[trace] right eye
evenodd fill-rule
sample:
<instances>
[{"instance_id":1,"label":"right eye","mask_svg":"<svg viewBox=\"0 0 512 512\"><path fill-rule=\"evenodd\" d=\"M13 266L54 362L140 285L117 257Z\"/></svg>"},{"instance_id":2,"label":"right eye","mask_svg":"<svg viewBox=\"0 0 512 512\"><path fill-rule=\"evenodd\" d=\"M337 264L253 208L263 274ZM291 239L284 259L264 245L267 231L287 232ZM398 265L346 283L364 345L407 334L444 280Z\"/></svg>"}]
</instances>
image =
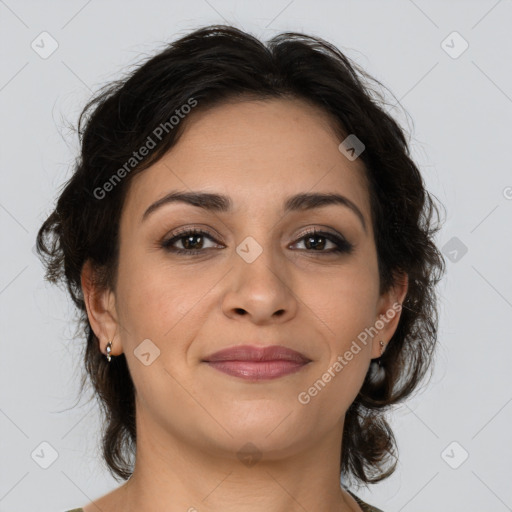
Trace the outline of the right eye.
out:
<instances>
[{"instance_id":1,"label":"right eye","mask_svg":"<svg viewBox=\"0 0 512 512\"><path fill-rule=\"evenodd\" d=\"M192 255L204 252L204 243L205 239L209 239L216 243L216 241L211 234L205 231L194 229L187 229L173 235L171 238L163 241L160 246L166 250L178 254L183 254ZM174 247L175 243L181 243L184 248Z\"/></svg>"}]
</instances>

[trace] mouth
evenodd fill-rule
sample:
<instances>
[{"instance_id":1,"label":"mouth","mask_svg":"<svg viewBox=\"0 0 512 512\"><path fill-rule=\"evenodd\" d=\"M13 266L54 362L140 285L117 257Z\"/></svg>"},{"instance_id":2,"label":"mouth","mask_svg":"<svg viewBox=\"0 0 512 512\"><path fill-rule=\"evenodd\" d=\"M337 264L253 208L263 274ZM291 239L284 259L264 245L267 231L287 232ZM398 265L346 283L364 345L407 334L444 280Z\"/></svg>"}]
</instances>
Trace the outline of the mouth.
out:
<instances>
[{"instance_id":1,"label":"mouth","mask_svg":"<svg viewBox=\"0 0 512 512\"><path fill-rule=\"evenodd\" d=\"M301 370L312 361L304 355L298 352L283 346L277 345L262 347L244 345L242 346L234 346L214 353L206 357L203 361L213 368L223 373L244 379L253 381L278 378Z\"/></svg>"}]
</instances>

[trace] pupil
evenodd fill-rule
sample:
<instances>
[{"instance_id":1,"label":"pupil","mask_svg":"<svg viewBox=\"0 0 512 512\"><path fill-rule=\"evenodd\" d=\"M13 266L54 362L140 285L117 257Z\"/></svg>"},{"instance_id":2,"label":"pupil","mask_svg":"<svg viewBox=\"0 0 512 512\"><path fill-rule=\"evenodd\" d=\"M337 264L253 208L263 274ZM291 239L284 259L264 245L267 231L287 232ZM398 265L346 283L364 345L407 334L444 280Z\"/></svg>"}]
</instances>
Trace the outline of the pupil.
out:
<instances>
[{"instance_id":1,"label":"pupil","mask_svg":"<svg viewBox=\"0 0 512 512\"><path fill-rule=\"evenodd\" d=\"M324 248L325 244L325 238L320 236L311 236L306 239L306 247L308 248L312 247L317 248ZM319 243L311 242L316 239L319 239L323 241Z\"/></svg>"},{"instance_id":2,"label":"pupil","mask_svg":"<svg viewBox=\"0 0 512 512\"><path fill-rule=\"evenodd\" d=\"M194 249L198 247L194 247L195 243L194 245L193 240L196 238L202 239L201 235L190 235L185 238L185 242L184 245L186 249ZM192 248L191 246L192 244Z\"/></svg>"}]
</instances>

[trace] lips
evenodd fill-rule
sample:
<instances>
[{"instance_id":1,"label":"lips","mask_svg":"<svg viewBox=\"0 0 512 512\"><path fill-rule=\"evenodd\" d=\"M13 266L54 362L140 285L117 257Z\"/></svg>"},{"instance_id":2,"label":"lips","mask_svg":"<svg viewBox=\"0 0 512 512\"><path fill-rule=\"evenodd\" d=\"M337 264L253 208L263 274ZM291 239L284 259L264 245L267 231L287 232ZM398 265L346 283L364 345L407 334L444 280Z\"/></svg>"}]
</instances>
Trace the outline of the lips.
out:
<instances>
[{"instance_id":1,"label":"lips","mask_svg":"<svg viewBox=\"0 0 512 512\"><path fill-rule=\"evenodd\" d=\"M211 367L225 374L250 381L255 381L275 379L298 372L306 366L311 360L302 354L286 347L277 345L266 347L260 347L243 345L231 347L217 352L205 358L204 362Z\"/></svg>"},{"instance_id":2,"label":"lips","mask_svg":"<svg viewBox=\"0 0 512 512\"><path fill-rule=\"evenodd\" d=\"M280 345L274 345L265 347L261 347L245 345L240 345L227 348L207 356L204 361L209 362L232 361L251 361L255 362L276 361L288 361L296 363L303 364L310 362L311 360L301 353Z\"/></svg>"}]
</instances>

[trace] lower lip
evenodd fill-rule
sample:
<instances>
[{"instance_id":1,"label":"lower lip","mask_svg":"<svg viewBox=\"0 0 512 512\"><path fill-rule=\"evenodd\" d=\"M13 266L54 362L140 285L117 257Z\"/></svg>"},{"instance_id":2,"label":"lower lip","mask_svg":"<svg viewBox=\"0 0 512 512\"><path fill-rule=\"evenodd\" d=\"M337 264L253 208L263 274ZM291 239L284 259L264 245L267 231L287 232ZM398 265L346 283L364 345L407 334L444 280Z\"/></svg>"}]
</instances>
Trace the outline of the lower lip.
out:
<instances>
[{"instance_id":1,"label":"lower lip","mask_svg":"<svg viewBox=\"0 0 512 512\"><path fill-rule=\"evenodd\" d=\"M308 363L301 363L290 361L278 360L280 361L266 361L262 362L250 361L225 361L207 362L208 365L224 373L241 378L249 380L258 380L278 378L282 376L294 373L305 367Z\"/></svg>"}]
</instances>

